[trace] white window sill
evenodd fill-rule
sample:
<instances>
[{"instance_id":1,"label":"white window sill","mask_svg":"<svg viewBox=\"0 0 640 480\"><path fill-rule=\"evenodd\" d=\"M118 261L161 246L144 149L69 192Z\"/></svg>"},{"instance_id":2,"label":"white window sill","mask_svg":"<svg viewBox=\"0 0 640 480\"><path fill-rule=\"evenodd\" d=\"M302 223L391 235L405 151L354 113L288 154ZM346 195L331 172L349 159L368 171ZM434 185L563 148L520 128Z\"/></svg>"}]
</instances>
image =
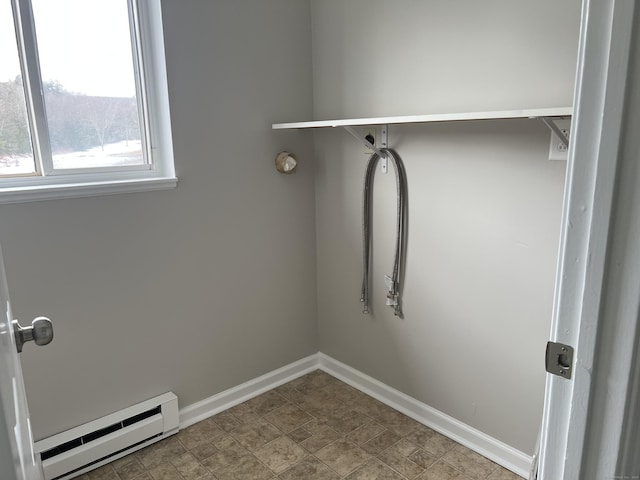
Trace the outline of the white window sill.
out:
<instances>
[{"instance_id":1,"label":"white window sill","mask_svg":"<svg viewBox=\"0 0 640 480\"><path fill-rule=\"evenodd\" d=\"M176 187L178 179L174 177L155 178L109 181L84 182L43 185L19 186L0 188L0 204L7 204L47 200L118 194L171 189Z\"/></svg>"}]
</instances>

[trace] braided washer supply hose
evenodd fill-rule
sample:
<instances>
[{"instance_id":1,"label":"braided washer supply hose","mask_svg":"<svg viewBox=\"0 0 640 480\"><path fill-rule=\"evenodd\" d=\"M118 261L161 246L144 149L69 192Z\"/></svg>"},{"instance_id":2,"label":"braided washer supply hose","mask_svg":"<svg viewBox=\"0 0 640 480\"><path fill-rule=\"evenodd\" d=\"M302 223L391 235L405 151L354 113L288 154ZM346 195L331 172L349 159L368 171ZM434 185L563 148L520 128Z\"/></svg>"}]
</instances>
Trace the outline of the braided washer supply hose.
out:
<instances>
[{"instance_id":1,"label":"braided washer supply hose","mask_svg":"<svg viewBox=\"0 0 640 480\"><path fill-rule=\"evenodd\" d=\"M402 317L402 313L400 301L400 279L405 258L405 253L407 222L407 185L405 168L397 153L391 149L383 148L379 150L393 163L396 176L397 202L397 223L395 256L392 277L385 276L388 289L386 304L394 308L394 315ZM380 157L377 152L370 157L368 162L365 175L363 195L363 275L361 297L363 304L363 314L369 314L369 295L371 250L371 228L372 210L371 212L373 184L375 169Z\"/></svg>"}]
</instances>

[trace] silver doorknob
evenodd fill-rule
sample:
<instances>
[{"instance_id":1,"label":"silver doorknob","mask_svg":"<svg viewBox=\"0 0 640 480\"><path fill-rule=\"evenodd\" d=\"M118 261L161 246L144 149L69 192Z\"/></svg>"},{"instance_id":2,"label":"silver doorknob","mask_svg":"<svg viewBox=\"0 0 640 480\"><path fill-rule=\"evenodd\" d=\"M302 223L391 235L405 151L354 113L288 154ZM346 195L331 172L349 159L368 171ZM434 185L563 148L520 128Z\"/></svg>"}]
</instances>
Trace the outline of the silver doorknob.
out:
<instances>
[{"instance_id":1,"label":"silver doorknob","mask_svg":"<svg viewBox=\"0 0 640 480\"><path fill-rule=\"evenodd\" d=\"M53 328L52 323L47 317L38 317L32 321L32 325L28 327L22 327L17 320L13 320L12 324L14 329L17 351L21 353L24 344L29 341L34 341L35 344L41 346L49 344L53 338Z\"/></svg>"}]
</instances>

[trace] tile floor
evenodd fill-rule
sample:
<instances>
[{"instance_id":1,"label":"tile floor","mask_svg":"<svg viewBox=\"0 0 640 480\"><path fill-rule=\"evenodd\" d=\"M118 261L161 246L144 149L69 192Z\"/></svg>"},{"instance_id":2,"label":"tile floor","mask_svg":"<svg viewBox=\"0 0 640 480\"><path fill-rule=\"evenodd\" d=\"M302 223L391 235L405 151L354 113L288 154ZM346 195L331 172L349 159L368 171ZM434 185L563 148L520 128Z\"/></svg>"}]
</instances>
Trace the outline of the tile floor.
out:
<instances>
[{"instance_id":1,"label":"tile floor","mask_svg":"<svg viewBox=\"0 0 640 480\"><path fill-rule=\"evenodd\" d=\"M83 480L374 480L521 480L520 477L323 372L315 371L188 428L171 437L79 477Z\"/></svg>"}]
</instances>

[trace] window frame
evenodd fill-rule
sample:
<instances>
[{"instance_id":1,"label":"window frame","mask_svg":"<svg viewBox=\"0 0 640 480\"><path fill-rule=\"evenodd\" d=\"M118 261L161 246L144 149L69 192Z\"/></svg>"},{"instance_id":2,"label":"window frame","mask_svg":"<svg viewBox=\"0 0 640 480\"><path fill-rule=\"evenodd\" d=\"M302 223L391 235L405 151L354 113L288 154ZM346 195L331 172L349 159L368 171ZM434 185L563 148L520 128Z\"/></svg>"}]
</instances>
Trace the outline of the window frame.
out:
<instances>
[{"instance_id":1,"label":"window frame","mask_svg":"<svg viewBox=\"0 0 640 480\"><path fill-rule=\"evenodd\" d=\"M128 0L130 31L132 46L142 141L147 145L143 152L146 164L112 167L95 167L72 169L54 169L52 161L38 56L34 19L30 0L11 0L24 85L25 95L36 173L31 175L0 176L0 204L40 200L156 190L174 188L178 182L175 174L162 23L161 0Z\"/></svg>"}]
</instances>

